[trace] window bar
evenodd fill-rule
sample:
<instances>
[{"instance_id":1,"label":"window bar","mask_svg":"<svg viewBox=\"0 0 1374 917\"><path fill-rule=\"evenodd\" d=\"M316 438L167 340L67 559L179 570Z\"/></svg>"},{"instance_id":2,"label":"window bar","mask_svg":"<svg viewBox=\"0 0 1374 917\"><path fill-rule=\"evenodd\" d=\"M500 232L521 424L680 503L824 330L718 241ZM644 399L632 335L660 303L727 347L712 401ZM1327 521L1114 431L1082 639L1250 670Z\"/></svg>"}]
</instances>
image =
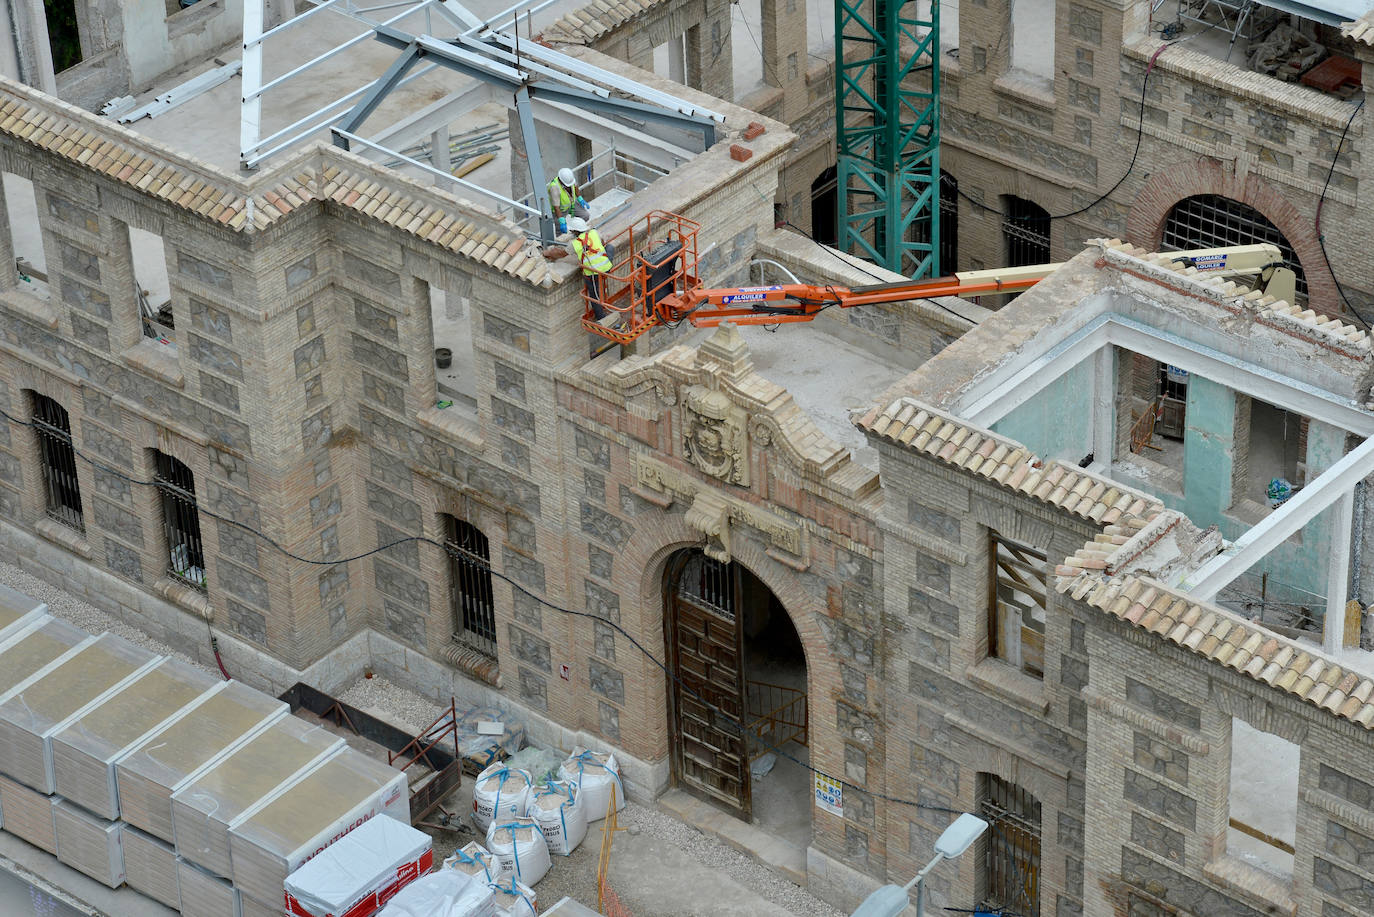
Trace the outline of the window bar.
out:
<instances>
[{"instance_id":1,"label":"window bar","mask_svg":"<svg viewBox=\"0 0 1374 917\"><path fill-rule=\"evenodd\" d=\"M168 570L169 574L202 592L206 591L205 563L193 474L187 466L174 458L157 452L155 481L161 494L166 539L169 555Z\"/></svg>"},{"instance_id":2,"label":"window bar","mask_svg":"<svg viewBox=\"0 0 1374 917\"><path fill-rule=\"evenodd\" d=\"M84 533L84 519L68 412L57 401L34 392L34 408L33 419L38 436L46 495L46 508L48 515L57 521Z\"/></svg>"},{"instance_id":3,"label":"window bar","mask_svg":"<svg viewBox=\"0 0 1374 917\"><path fill-rule=\"evenodd\" d=\"M450 594L456 629L455 637L471 647L494 658L497 654L494 602L490 569L490 551L488 538L471 523L449 516L446 517L451 576Z\"/></svg>"}]
</instances>

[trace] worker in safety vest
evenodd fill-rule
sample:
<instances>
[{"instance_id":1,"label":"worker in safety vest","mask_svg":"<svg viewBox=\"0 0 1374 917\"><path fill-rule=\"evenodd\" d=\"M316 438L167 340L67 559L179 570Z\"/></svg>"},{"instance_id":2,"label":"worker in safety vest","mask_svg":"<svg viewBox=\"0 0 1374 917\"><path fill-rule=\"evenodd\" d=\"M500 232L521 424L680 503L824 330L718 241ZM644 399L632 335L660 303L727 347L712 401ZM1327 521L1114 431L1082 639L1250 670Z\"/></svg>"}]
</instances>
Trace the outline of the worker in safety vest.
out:
<instances>
[{"instance_id":1,"label":"worker in safety vest","mask_svg":"<svg viewBox=\"0 0 1374 917\"><path fill-rule=\"evenodd\" d=\"M568 226L574 235L572 246L583 272L585 289L595 316L600 319L609 313L605 303L603 275L611 270L614 265L614 247L604 245L597 230L591 228L584 218L575 216L568 220Z\"/></svg>"},{"instance_id":2,"label":"worker in safety vest","mask_svg":"<svg viewBox=\"0 0 1374 917\"><path fill-rule=\"evenodd\" d=\"M567 231L567 219L576 215L584 220L590 218L590 211L577 186L573 170L565 167L559 170L555 179L548 183L547 190L552 214L557 223L558 232L561 234Z\"/></svg>"}]
</instances>

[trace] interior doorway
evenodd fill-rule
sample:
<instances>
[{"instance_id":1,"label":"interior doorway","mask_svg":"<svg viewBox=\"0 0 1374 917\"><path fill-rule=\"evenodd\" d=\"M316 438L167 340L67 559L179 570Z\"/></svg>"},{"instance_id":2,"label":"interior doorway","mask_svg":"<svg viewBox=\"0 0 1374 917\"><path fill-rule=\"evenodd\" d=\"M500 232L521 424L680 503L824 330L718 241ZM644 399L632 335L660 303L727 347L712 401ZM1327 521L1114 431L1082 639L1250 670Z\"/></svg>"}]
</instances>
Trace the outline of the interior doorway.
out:
<instances>
[{"instance_id":1,"label":"interior doorway","mask_svg":"<svg viewBox=\"0 0 1374 917\"><path fill-rule=\"evenodd\" d=\"M741 564L716 562L698 549L686 549L671 557L665 572L665 626L672 679L669 690L674 776L681 787L799 847L810 843L812 803L806 662L801 641L784 607L767 586Z\"/></svg>"}]
</instances>

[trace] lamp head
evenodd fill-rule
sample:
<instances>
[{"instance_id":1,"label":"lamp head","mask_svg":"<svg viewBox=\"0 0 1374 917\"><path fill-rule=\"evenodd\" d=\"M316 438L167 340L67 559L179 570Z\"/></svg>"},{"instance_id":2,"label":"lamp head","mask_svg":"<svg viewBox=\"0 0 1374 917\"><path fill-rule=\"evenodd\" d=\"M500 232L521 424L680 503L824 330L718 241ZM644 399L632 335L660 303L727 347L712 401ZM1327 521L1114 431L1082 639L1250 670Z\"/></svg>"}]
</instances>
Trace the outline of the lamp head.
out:
<instances>
[{"instance_id":1,"label":"lamp head","mask_svg":"<svg viewBox=\"0 0 1374 917\"><path fill-rule=\"evenodd\" d=\"M935 851L943 857L952 859L960 856L988 829L988 822L970 813L963 813L940 835L934 846Z\"/></svg>"}]
</instances>

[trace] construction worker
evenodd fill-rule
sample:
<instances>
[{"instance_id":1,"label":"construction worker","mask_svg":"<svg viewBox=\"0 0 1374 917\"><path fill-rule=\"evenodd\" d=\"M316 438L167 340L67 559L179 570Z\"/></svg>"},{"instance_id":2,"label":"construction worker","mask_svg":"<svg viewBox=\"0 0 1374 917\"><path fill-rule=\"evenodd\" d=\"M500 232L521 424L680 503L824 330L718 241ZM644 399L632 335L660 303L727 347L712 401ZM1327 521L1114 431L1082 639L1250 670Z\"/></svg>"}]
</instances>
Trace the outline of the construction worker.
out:
<instances>
[{"instance_id":1,"label":"construction worker","mask_svg":"<svg viewBox=\"0 0 1374 917\"><path fill-rule=\"evenodd\" d=\"M609 313L605 303L605 283L603 277L614 265L614 247L604 245L597 231L591 228L586 219L575 215L568 220L568 228L574 235L572 243L573 250L583 271L586 294L590 301L596 318L601 319Z\"/></svg>"},{"instance_id":2,"label":"construction worker","mask_svg":"<svg viewBox=\"0 0 1374 917\"><path fill-rule=\"evenodd\" d=\"M547 188L552 215L556 221L559 235L568 231L567 219L576 216L585 220L590 218L590 211L577 186L573 170L565 167L559 170L555 179L549 182Z\"/></svg>"}]
</instances>

